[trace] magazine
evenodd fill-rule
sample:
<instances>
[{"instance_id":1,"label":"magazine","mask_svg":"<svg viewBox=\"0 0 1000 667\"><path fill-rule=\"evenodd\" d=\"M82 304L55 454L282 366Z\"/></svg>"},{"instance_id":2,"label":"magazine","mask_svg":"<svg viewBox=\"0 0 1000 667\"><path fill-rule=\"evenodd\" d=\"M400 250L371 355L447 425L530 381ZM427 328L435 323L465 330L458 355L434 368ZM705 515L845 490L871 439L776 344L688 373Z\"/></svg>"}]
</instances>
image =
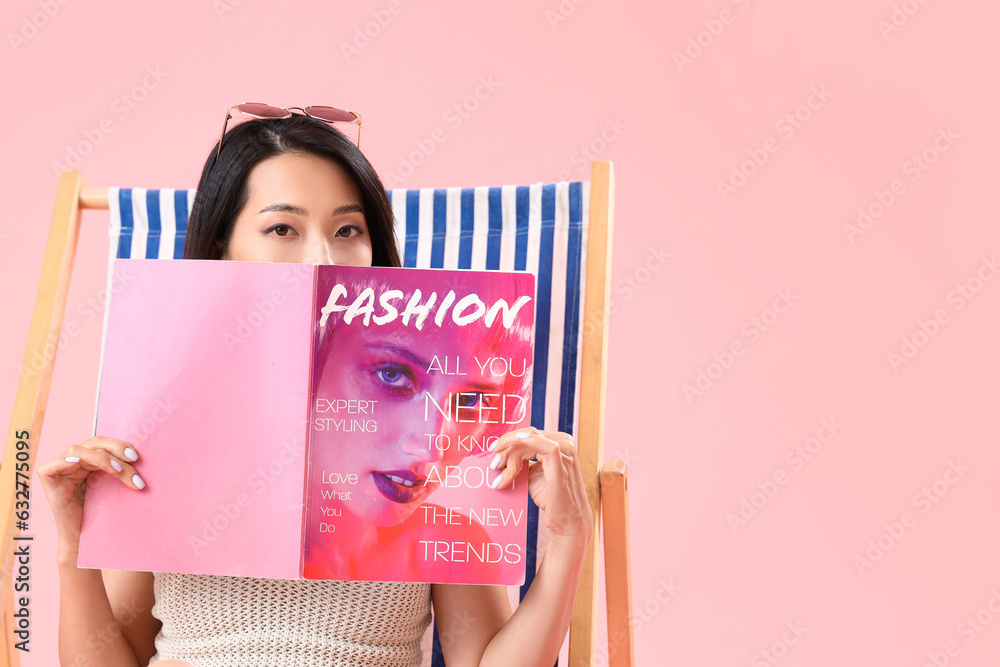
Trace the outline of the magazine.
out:
<instances>
[{"instance_id":1,"label":"magazine","mask_svg":"<svg viewBox=\"0 0 1000 667\"><path fill-rule=\"evenodd\" d=\"M529 273L192 260L127 259L114 263L121 284L108 306L95 433L128 441L140 455L135 465L146 485L139 492L104 474L91 476L85 501L79 560L80 567L260 577L519 585L524 580L527 512L527 465L506 489L495 490L492 446L503 433L529 426L535 296L534 277Z\"/></svg>"}]
</instances>

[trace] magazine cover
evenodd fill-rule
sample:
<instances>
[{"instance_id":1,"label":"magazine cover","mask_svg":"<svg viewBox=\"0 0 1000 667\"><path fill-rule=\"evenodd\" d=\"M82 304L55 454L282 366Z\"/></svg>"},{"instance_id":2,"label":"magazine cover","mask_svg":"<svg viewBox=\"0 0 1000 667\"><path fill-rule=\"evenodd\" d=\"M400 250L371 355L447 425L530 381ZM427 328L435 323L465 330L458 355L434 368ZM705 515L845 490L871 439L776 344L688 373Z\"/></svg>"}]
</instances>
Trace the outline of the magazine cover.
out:
<instances>
[{"instance_id":1,"label":"magazine cover","mask_svg":"<svg viewBox=\"0 0 1000 667\"><path fill-rule=\"evenodd\" d=\"M485 578L517 584L523 579L526 500L523 478L515 481L513 490L494 491L490 485L499 476L489 465L494 455L488 448L501 434L528 424L533 318L533 278L528 274L497 276L488 273L406 269L377 271L354 267L320 266L318 271L309 467L305 539L305 576L315 578L477 583Z\"/></svg>"},{"instance_id":2,"label":"magazine cover","mask_svg":"<svg viewBox=\"0 0 1000 667\"><path fill-rule=\"evenodd\" d=\"M194 260L116 260L130 280L109 304L95 432L134 443L146 488L137 492L101 474L87 488L79 561L81 567L265 577L498 584L519 584L524 579L528 466L508 489L495 490L490 446L501 434L529 425L535 280L531 274Z\"/></svg>"}]
</instances>

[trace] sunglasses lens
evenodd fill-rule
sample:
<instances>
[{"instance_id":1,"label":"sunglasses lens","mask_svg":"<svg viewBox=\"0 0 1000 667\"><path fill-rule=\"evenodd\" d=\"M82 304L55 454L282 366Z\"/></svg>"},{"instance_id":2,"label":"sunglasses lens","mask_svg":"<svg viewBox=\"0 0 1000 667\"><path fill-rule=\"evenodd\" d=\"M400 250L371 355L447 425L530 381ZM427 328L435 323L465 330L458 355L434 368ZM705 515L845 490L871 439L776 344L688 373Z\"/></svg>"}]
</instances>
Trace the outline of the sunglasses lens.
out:
<instances>
[{"instance_id":1,"label":"sunglasses lens","mask_svg":"<svg viewBox=\"0 0 1000 667\"><path fill-rule=\"evenodd\" d=\"M287 118L291 113L285 109L264 104L250 103L237 106L238 111L261 118Z\"/></svg>"},{"instance_id":2,"label":"sunglasses lens","mask_svg":"<svg viewBox=\"0 0 1000 667\"><path fill-rule=\"evenodd\" d=\"M353 122L357 120L357 115L351 112L341 109L325 106L311 106L304 109L310 115L314 117L333 122Z\"/></svg>"}]
</instances>

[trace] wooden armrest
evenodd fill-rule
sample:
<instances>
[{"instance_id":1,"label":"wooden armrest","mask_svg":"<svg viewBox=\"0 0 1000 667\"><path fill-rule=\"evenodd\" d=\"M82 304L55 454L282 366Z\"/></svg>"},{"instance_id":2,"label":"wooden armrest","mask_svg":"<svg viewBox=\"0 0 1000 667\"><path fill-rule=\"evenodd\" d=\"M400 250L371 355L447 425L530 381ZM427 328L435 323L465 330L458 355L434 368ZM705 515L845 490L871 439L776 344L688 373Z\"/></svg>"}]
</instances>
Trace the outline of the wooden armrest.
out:
<instances>
[{"instance_id":1,"label":"wooden armrest","mask_svg":"<svg viewBox=\"0 0 1000 667\"><path fill-rule=\"evenodd\" d=\"M12 633L18 626L15 617L15 591L10 573L14 571L15 538L24 530L13 520L18 487L24 488L23 467L34 470L57 349L53 342L59 340L68 293L80 222L79 196L83 185L83 175L77 171L64 171L59 179L28 336L0 471L0 541L3 577L0 581L0 597L4 618L0 626L0 666L13 667L20 665L20 652L15 646L18 637ZM34 486L36 513L43 504L40 486ZM27 443L27 448L17 447L18 440Z\"/></svg>"},{"instance_id":2,"label":"wooden armrest","mask_svg":"<svg viewBox=\"0 0 1000 667\"><path fill-rule=\"evenodd\" d=\"M627 493L627 467L624 461L613 460L604 462L600 474L605 566L608 648L608 667L631 667L634 663L633 631Z\"/></svg>"}]
</instances>

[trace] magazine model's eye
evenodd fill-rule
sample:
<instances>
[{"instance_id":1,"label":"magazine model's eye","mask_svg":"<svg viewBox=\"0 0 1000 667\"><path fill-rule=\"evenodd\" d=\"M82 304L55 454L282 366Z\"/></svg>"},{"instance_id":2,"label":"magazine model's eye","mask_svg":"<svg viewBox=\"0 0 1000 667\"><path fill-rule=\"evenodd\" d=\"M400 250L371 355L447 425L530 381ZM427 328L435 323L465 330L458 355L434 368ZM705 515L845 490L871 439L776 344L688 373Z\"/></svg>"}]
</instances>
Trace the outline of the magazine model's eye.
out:
<instances>
[{"instance_id":1,"label":"magazine model's eye","mask_svg":"<svg viewBox=\"0 0 1000 667\"><path fill-rule=\"evenodd\" d=\"M455 394L456 406L460 408L477 408L482 402L485 406L488 402L482 392L459 392Z\"/></svg>"},{"instance_id":2,"label":"magazine model's eye","mask_svg":"<svg viewBox=\"0 0 1000 667\"><path fill-rule=\"evenodd\" d=\"M406 393L412 393L415 389L415 384L414 380L404 367L394 364L386 364L376 368L374 373L379 383L392 392L401 394Z\"/></svg>"}]
</instances>

